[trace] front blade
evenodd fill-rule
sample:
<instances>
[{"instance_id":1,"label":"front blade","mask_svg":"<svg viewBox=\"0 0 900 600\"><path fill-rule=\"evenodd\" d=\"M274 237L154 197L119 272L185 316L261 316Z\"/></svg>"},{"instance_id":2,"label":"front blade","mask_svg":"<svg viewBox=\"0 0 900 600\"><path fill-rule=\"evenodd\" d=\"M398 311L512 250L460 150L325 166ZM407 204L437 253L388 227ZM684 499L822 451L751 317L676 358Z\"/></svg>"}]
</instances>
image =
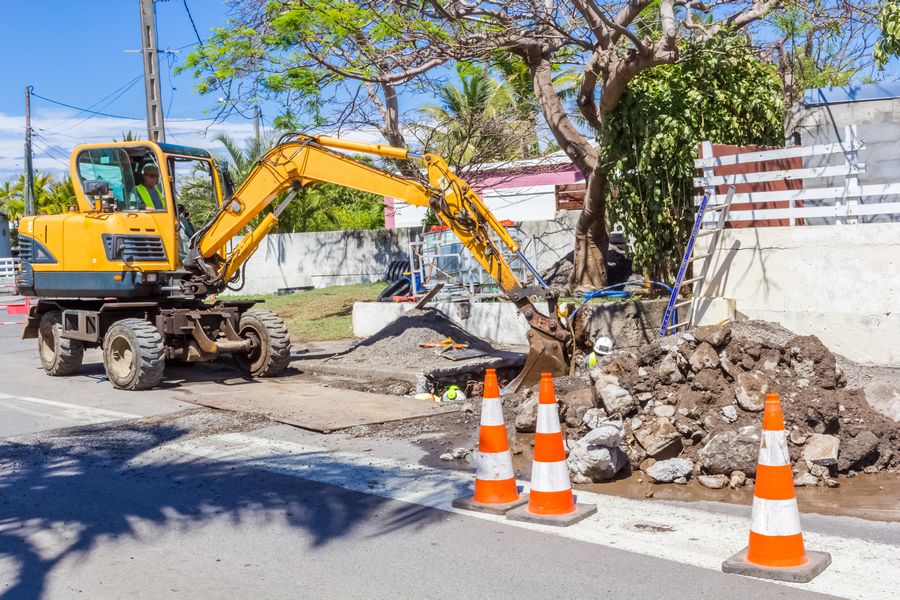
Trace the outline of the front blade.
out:
<instances>
[{"instance_id":1,"label":"front blade","mask_svg":"<svg viewBox=\"0 0 900 600\"><path fill-rule=\"evenodd\" d=\"M555 377L567 374L568 370L563 344L558 340L542 332L532 329L527 333L530 349L524 366L519 375L504 388L503 393L514 393L539 382L542 373L549 372Z\"/></svg>"}]
</instances>

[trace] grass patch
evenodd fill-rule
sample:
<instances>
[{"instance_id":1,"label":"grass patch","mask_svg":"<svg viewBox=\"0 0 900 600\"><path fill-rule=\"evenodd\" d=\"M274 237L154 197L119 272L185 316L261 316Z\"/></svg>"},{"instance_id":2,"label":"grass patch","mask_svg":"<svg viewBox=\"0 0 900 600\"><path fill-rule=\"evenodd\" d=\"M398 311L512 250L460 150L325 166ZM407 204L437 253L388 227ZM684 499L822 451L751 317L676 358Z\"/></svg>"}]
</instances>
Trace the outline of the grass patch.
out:
<instances>
[{"instance_id":1,"label":"grass patch","mask_svg":"<svg viewBox=\"0 0 900 600\"><path fill-rule=\"evenodd\" d=\"M276 313L284 319L295 342L305 342L353 338L351 317L353 303L357 301L374 301L387 284L383 282L376 283L335 286L300 292L287 295L267 295L241 296L240 298L265 300L263 307Z\"/></svg>"}]
</instances>

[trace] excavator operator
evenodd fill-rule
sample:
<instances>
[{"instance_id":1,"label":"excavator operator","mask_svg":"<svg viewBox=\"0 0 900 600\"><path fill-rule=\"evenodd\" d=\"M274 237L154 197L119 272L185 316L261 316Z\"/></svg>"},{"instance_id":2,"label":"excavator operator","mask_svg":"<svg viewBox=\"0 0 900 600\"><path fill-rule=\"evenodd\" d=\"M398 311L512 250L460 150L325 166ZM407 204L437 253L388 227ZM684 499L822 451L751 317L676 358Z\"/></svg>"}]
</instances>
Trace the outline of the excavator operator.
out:
<instances>
[{"instance_id":1,"label":"excavator operator","mask_svg":"<svg viewBox=\"0 0 900 600\"><path fill-rule=\"evenodd\" d=\"M153 163L146 163L141 170L141 183L137 185L132 193L132 204L141 207L145 210L161 210L165 208L165 202L161 187L159 185L159 168Z\"/></svg>"}]
</instances>

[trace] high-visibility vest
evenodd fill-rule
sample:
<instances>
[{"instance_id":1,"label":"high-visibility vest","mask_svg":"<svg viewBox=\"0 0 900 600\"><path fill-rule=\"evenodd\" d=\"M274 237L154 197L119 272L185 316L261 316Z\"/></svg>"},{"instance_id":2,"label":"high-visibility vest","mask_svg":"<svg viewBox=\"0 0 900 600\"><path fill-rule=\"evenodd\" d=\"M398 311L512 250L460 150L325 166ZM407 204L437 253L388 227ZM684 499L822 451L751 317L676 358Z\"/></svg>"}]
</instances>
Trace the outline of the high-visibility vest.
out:
<instances>
[{"instance_id":1,"label":"high-visibility vest","mask_svg":"<svg viewBox=\"0 0 900 600\"><path fill-rule=\"evenodd\" d=\"M141 184L136 186L136 191L141 198L145 206L150 209L162 209L163 205L161 193L158 187L150 188L149 189L145 186Z\"/></svg>"}]
</instances>

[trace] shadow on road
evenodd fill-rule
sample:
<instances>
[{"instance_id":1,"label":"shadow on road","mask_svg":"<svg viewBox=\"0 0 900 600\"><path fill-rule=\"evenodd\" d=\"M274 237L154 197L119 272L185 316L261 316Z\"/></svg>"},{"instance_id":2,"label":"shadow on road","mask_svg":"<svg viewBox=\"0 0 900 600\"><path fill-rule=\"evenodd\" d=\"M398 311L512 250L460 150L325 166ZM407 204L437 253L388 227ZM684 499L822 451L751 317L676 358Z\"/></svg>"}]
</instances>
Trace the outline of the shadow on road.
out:
<instances>
[{"instance_id":1,"label":"shadow on road","mask_svg":"<svg viewBox=\"0 0 900 600\"><path fill-rule=\"evenodd\" d=\"M243 522L285 524L307 533L314 548L346 535L366 520L377 519L386 531L411 527L422 527L443 518L439 512L353 492L292 477L254 470L238 463L166 455L146 456L166 443L248 427L245 416L191 410L169 416L74 428L0 443L0 557L15 567L7 570L13 577L0 592L0 599L31 600L42 599L50 572L63 561L84 556L97 546L128 537L139 539L147 531L183 531L223 517L238 525ZM347 465L323 453L316 462L317 479L346 472ZM372 469L371 478L391 476L380 468Z\"/></svg>"}]
</instances>

